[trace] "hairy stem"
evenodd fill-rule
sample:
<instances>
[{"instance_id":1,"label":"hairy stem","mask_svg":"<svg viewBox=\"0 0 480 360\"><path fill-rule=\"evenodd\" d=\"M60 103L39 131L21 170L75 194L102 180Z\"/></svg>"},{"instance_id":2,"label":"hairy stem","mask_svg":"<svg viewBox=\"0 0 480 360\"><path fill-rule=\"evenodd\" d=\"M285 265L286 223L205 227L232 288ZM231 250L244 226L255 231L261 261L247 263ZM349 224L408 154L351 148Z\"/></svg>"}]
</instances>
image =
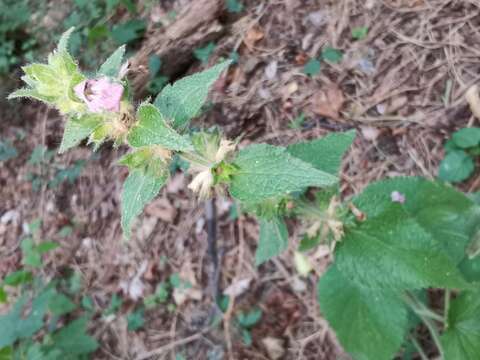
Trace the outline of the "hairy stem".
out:
<instances>
[{"instance_id":1,"label":"hairy stem","mask_svg":"<svg viewBox=\"0 0 480 360\"><path fill-rule=\"evenodd\" d=\"M410 339L412 342L412 343L416 349L419 355L422 360L429 360L428 356L426 355L418 341L417 341L413 335L412 336L411 334Z\"/></svg>"},{"instance_id":2,"label":"hairy stem","mask_svg":"<svg viewBox=\"0 0 480 360\"><path fill-rule=\"evenodd\" d=\"M215 199L207 199L205 202L205 211L207 227L207 242L208 246L207 250L212 263L212 270L209 281L209 286L211 291L212 297L214 302L217 302L220 293L219 284L219 275L220 277L218 255L216 239L217 235L216 212Z\"/></svg>"},{"instance_id":3,"label":"hairy stem","mask_svg":"<svg viewBox=\"0 0 480 360\"><path fill-rule=\"evenodd\" d=\"M448 327L448 316L450 305L450 290L448 289L445 290L444 299L444 321L443 319L444 324L444 328L447 329Z\"/></svg>"}]
</instances>

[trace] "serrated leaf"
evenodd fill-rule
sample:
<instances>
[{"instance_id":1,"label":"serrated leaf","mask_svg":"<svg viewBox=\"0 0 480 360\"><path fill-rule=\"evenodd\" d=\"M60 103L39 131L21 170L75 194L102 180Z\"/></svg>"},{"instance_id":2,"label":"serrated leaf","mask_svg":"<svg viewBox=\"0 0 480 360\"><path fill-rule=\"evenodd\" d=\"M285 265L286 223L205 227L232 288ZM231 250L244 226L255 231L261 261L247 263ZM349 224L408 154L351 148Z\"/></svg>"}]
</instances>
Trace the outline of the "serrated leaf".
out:
<instances>
[{"instance_id":1,"label":"serrated leaf","mask_svg":"<svg viewBox=\"0 0 480 360\"><path fill-rule=\"evenodd\" d=\"M453 300L450 305L448 316L447 330L442 334L441 339L445 356L445 360L461 360L459 359L472 360L480 358L480 292L478 291L468 291L460 294L459 297Z\"/></svg>"},{"instance_id":2,"label":"serrated leaf","mask_svg":"<svg viewBox=\"0 0 480 360\"><path fill-rule=\"evenodd\" d=\"M364 26L360 27L354 27L351 32L353 38L357 40L361 40L365 38L368 34L368 27Z\"/></svg>"},{"instance_id":3,"label":"serrated leaf","mask_svg":"<svg viewBox=\"0 0 480 360\"><path fill-rule=\"evenodd\" d=\"M274 218L272 219L260 219L260 230L258 247L255 253L255 264L258 266L263 263L280 254L288 248L288 233L286 225L283 219L279 218Z\"/></svg>"},{"instance_id":4,"label":"serrated leaf","mask_svg":"<svg viewBox=\"0 0 480 360\"><path fill-rule=\"evenodd\" d=\"M58 316L60 316L68 313L71 312L76 309L76 305L66 296L64 294L58 293L50 300L49 304L49 308L53 315Z\"/></svg>"},{"instance_id":5,"label":"serrated leaf","mask_svg":"<svg viewBox=\"0 0 480 360\"><path fill-rule=\"evenodd\" d=\"M133 41L143 36L146 28L146 24L144 20L138 19L132 19L123 23L115 25L112 30L111 33L112 38L119 44L125 44Z\"/></svg>"},{"instance_id":6,"label":"serrated leaf","mask_svg":"<svg viewBox=\"0 0 480 360\"><path fill-rule=\"evenodd\" d=\"M236 316L236 318L241 327L248 328L250 328L257 324L261 319L262 317L262 311L260 308L256 308L252 310L245 313L241 312Z\"/></svg>"},{"instance_id":7,"label":"serrated leaf","mask_svg":"<svg viewBox=\"0 0 480 360\"><path fill-rule=\"evenodd\" d=\"M448 256L456 263L463 259L466 247L469 243L476 229L476 224L480 223L480 209L464 194L447 185L415 177L398 177L370 184L362 193L353 200L355 206L369 218L377 217L392 205L391 197L393 192L397 191L405 197L405 202L401 205L405 212L421 227L433 237L443 248Z\"/></svg>"},{"instance_id":8,"label":"serrated leaf","mask_svg":"<svg viewBox=\"0 0 480 360\"><path fill-rule=\"evenodd\" d=\"M317 169L333 175L338 174L340 165L345 152L349 149L355 138L356 134L355 130L344 132L330 134L322 138L294 144L287 147L287 151L292 155L312 165Z\"/></svg>"},{"instance_id":9,"label":"serrated leaf","mask_svg":"<svg viewBox=\"0 0 480 360\"><path fill-rule=\"evenodd\" d=\"M28 97L44 102L48 104L52 104L56 98L51 96L43 95L32 89L22 88L23 89L19 89L8 95L7 99L9 100L17 98L28 98Z\"/></svg>"},{"instance_id":10,"label":"serrated leaf","mask_svg":"<svg viewBox=\"0 0 480 360\"><path fill-rule=\"evenodd\" d=\"M230 188L231 195L239 200L251 203L259 203L267 199L275 197L283 196L295 191L299 191L309 186L323 187L332 185L337 182L338 178L324 171L318 169L296 157L292 156L285 148L264 144L255 144L240 151L234 163L238 168L237 173L233 176Z\"/></svg>"},{"instance_id":11,"label":"serrated leaf","mask_svg":"<svg viewBox=\"0 0 480 360\"><path fill-rule=\"evenodd\" d=\"M454 150L449 152L441 162L439 170L439 178L445 181L452 182L460 182L466 180L472 173L474 169L474 163L472 157L464 151L460 150Z\"/></svg>"},{"instance_id":12,"label":"serrated leaf","mask_svg":"<svg viewBox=\"0 0 480 360\"><path fill-rule=\"evenodd\" d=\"M103 75L109 77L118 77L120 69L121 68L126 48L125 45L122 45L103 63L100 68L98 72L99 75Z\"/></svg>"},{"instance_id":13,"label":"serrated leaf","mask_svg":"<svg viewBox=\"0 0 480 360\"><path fill-rule=\"evenodd\" d=\"M4 278L3 282L5 285L12 286L16 286L28 283L32 281L33 280L33 276L32 272L24 270L19 270L9 274Z\"/></svg>"},{"instance_id":14,"label":"serrated leaf","mask_svg":"<svg viewBox=\"0 0 480 360\"><path fill-rule=\"evenodd\" d=\"M318 287L318 295L321 311L336 333L342 345L352 356L356 360L391 360L400 348L406 332L408 323L407 310L396 292L388 291L379 291L361 287L350 281L333 265L320 279Z\"/></svg>"},{"instance_id":15,"label":"serrated leaf","mask_svg":"<svg viewBox=\"0 0 480 360\"><path fill-rule=\"evenodd\" d=\"M98 346L97 341L86 333L86 327L88 319L86 317L82 317L73 321L52 335L52 341L57 349L61 350L64 358L69 358L83 354L87 354L96 350Z\"/></svg>"},{"instance_id":16,"label":"serrated leaf","mask_svg":"<svg viewBox=\"0 0 480 360\"><path fill-rule=\"evenodd\" d=\"M181 79L176 82L172 85L170 84L165 87L155 100L154 104L160 111L166 120L172 123L174 128L182 128L186 126L190 120L199 114L201 108L205 102L210 88L224 70L229 66L231 61L227 60L204 71Z\"/></svg>"},{"instance_id":17,"label":"serrated leaf","mask_svg":"<svg viewBox=\"0 0 480 360\"><path fill-rule=\"evenodd\" d=\"M142 104L137 111L137 116L138 122L130 131L127 138L130 145L134 147L139 147L155 145L159 145L167 149L179 151L187 151L193 149L190 140L186 137L179 134L167 124L159 110L153 104Z\"/></svg>"},{"instance_id":18,"label":"serrated leaf","mask_svg":"<svg viewBox=\"0 0 480 360\"><path fill-rule=\"evenodd\" d=\"M59 42L57 46L57 51L60 52L68 52L68 42L70 37L74 30L74 27L71 27L61 35Z\"/></svg>"},{"instance_id":19,"label":"serrated leaf","mask_svg":"<svg viewBox=\"0 0 480 360\"><path fill-rule=\"evenodd\" d=\"M145 322L144 315L144 311L143 309L139 309L127 315L127 330L130 331L135 331L143 327Z\"/></svg>"},{"instance_id":20,"label":"serrated leaf","mask_svg":"<svg viewBox=\"0 0 480 360\"><path fill-rule=\"evenodd\" d=\"M56 293L52 288L38 295L32 302L31 308L27 307L28 303L28 299L27 296L22 296L15 304L10 312L4 316L0 316L0 339L0 348L11 345L19 339L26 339L31 337L43 327L43 319L46 313L49 301ZM28 312L24 310L29 309Z\"/></svg>"},{"instance_id":21,"label":"serrated leaf","mask_svg":"<svg viewBox=\"0 0 480 360\"><path fill-rule=\"evenodd\" d=\"M204 47L195 49L194 52L194 56L203 64L207 64L209 59L211 55L215 49L216 45L212 42L210 42Z\"/></svg>"},{"instance_id":22,"label":"serrated leaf","mask_svg":"<svg viewBox=\"0 0 480 360\"><path fill-rule=\"evenodd\" d=\"M465 288L469 286L457 268L455 263L443 249L440 243L428 232L421 226L415 217L410 215L400 204L391 203L382 213L375 217L371 217L354 228L347 228L343 239L336 252L336 264L341 272L349 279L357 283L374 288L388 288L397 290L410 289L418 289L428 287Z\"/></svg>"},{"instance_id":23,"label":"serrated leaf","mask_svg":"<svg viewBox=\"0 0 480 360\"><path fill-rule=\"evenodd\" d=\"M154 160L145 168L139 168L132 170L124 183L121 198L121 212L122 216L121 223L125 238L130 238L131 232L131 227L134 219L142 212L145 205L153 199L158 193L167 180L168 175L168 171L165 164L159 160Z\"/></svg>"},{"instance_id":24,"label":"serrated leaf","mask_svg":"<svg viewBox=\"0 0 480 360\"><path fill-rule=\"evenodd\" d=\"M472 128L464 128L457 131L452 135L452 140L455 144L457 146L464 149L474 147L480 144L480 128L470 127Z\"/></svg>"}]
</instances>

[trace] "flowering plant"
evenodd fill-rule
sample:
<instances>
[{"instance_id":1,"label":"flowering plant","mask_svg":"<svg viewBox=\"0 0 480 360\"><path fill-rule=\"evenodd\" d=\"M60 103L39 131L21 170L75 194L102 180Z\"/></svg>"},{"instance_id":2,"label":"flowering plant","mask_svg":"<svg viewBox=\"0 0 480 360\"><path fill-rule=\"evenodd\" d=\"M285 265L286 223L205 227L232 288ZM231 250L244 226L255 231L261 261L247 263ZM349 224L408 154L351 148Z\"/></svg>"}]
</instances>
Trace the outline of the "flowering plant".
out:
<instances>
[{"instance_id":1,"label":"flowering plant","mask_svg":"<svg viewBox=\"0 0 480 360\"><path fill-rule=\"evenodd\" d=\"M96 149L109 139L116 145L129 145L130 151L118 161L129 168L129 174L122 189L121 222L125 237L130 237L134 220L167 182L172 156L178 156L188 163L193 178L188 187L201 198L228 193L259 219L261 233L254 261L258 266L289 249L286 217L295 217L305 231L293 258L300 276L309 276L321 254L316 249L327 247L335 260L317 284L321 311L335 330L341 343L355 359L390 359L400 351L407 354L411 346L425 356L413 333L420 320L426 325L441 355L446 359L475 359L480 357L480 289L480 259L476 250L480 241L480 209L473 199L443 183L408 177L396 178L374 183L352 199L341 202L337 175L342 157L354 140L355 131L336 133L322 138L283 147L266 144L254 144L239 150L237 142L223 138L219 129L193 132L188 125L199 113L211 86L229 65L228 60L166 86L152 103L144 102L135 109L125 75L123 46L114 52L91 79L84 76L66 49L70 30L62 36L57 49L48 59L48 64L34 64L24 67L26 88L15 91L10 97L32 97L57 108L67 119L59 151L64 152L87 138ZM444 289L445 305L442 315L430 308L425 300L428 288ZM451 293L460 294L450 302Z\"/></svg>"}]
</instances>

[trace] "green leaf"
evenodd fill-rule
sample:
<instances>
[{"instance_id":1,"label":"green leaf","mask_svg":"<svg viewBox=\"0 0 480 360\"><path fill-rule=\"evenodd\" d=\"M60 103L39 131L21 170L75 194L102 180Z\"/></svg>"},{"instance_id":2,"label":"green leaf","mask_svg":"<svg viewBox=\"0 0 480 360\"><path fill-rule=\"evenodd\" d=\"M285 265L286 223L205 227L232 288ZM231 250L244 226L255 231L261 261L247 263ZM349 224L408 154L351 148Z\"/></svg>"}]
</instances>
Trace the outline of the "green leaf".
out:
<instances>
[{"instance_id":1,"label":"green leaf","mask_svg":"<svg viewBox=\"0 0 480 360\"><path fill-rule=\"evenodd\" d=\"M358 40L362 40L366 38L368 34L368 27L364 26L360 27L354 27L351 32L352 36L352 38Z\"/></svg>"},{"instance_id":2,"label":"green leaf","mask_svg":"<svg viewBox=\"0 0 480 360\"><path fill-rule=\"evenodd\" d=\"M302 72L309 76L313 76L318 74L319 73L321 68L321 64L319 60L315 59L310 59L305 65Z\"/></svg>"},{"instance_id":3,"label":"green leaf","mask_svg":"<svg viewBox=\"0 0 480 360\"><path fill-rule=\"evenodd\" d=\"M205 102L210 88L224 70L230 65L230 61L227 60L204 71L181 79L176 82L172 85L168 84L156 98L154 104L168 121L172 122L174 128L182 128L187 125L191 119L199 114L201 108Z\"/></svg>"},{"instance_id":4,"label":"green leaf","mask_svg":"<svg viewBox=\"0 0 480 360\"><path fill-rule=\"evenodd\" d=\"M323 60L326 61L337 64L341 62L343 58L343 54L341 50L330 47L325 47L322 51L321 55Z\"/></svg>"},{"instance_id":5,"label":"green leaf","mask_svg":"<svg viewBox=\"0 0 480 360\"><path fill-rule=\"evenodd\" d=\"M0 304L3 304L7 302L8 296L3 286L0 286Z\"/></svg>"},{"instance_id":6,"label":"green leaf","mask_svg":"<svg viewBox=\"0 0 480 360\"><path fill-rule=\"evenodd\" d=\"M145 322L144 315L144 309L139 309L127 315L127 330L130 331L135 331L143 327Z\"/></svg>"},{"instance_id":7,"label":"green leaf","mask_svg":"<svg viewBox=\"0 0 480 360\"><path fill-rule=\"evenodd\" d=\"M478 290L474 292L464 292L451 302L448 315L448 320L447 329L441 337L441 341L445 355L445 360L478 359L480 355L480 293Z\"/></svg>"},{"instance_id":8,"label":"green leaf","mask_svg":"<svg viewBox=\"0 0 480 360\"><path fill-rule=\"evenodd\" d=\"M140 147L154 145L159 145L167 149L179 151L184 151L193 150L192 145L188 138L179 134L167 124L159 110L153 104L142 104L137 111L137 116L138 122L130 131L127 139L130 145L134 147Z\"/></svg>"},{"instance_id":9,"label":"green leaf","mask_svg":"<svg viewBox=\"0 0 480 360\"><path fill-rule=\"evenodd\" d=\"M19 339L26 339L31 337L43 327L43 319L46 313L48 304L51 299L56 293L52 288L38 295L33 301L30 308L28 305L28 298L24 295L17 301L10 312L3 316L0 316L0 339L0 348L11 345ZM3 326L3 324L8 324L8 326Z\"/></svg>"},{"instance_id":10,"label":"green leaf","mask_svg":"<svg viewBox=\"0 0 480 360\"><path fill-rule=\"evenodd\" d=\"M132 170L124 183L121 198L121 210L122 218L121 222L125 237L130 239L131 231L131 227L134 219L142 212L144 207L149 202L157 195L162 187L165 183L168 175L168 170L164 164L158 160L153 160L151 164L146 168L140 168Z\"/></svg>"},{"instance_id":11,"label":"green leaf","mask_svg":"<svg viewBox=\"0 0 480 360\"><path fill-rule=\"evenodd\" d=\"M153 54L149 56L148 61L149 74L151 79L154 79L155 77L159 72L162 64L161 60L159 56L155 54Z\"/></svg>"},{"instance_id":12,"label":"green leaf","mask_svg":"<svg viewBox=\"0 0 480 360\"><path fill-rule=\"evenodd\" d=\"M59 247L59 244L55 242L47 241L43 241L45 242L42 242L35 247L35 252L36 250L39 254L43 254L53 250Z\"/></svg>"},{"instance_id":13,"label":"green leaf","mask_svg":"<svg viewBox=\"0 0 480 360\"><path fill-rule=\"evenodd\" d=\"M397 293L389 291L379 291L361 287L350 281L333 264L320 280L318 287L318 295L321 311L336 333L343 347L357 360L388 360L392 359L402 344L407 328L407 310Z\"/></svg>"},{"instance_id":14,"label":"green leaf","mask_svg":"<svg viewBox=\"0 0 480 360\"><path fill-rule=\"evenodd\" d=\"M337 177L318 169L296 157L292 156L285 148L264 144L255 144L240 151L233 164L238 167L238 171L232 178L230 189L231 195L239 200L251 203L258 203L270 198L287 195L289 193L302 190L306 187L311 186L323 187L332 185L338 181Z\"/></svg>"},{"instance_id":15,"label":"green leaf","mask_svg":"<svg viewBox=\"0 0 480 360\"><path fill-rule=\"evenodd\" d=\"M1 141L0 139L0 162L3 162L16 157L18 154L18 152L11 142L7 140L8 141Z\"/></svg>"},{"instance_id":16,"label":"green leaf","mask_svg":"<svg viewBox=\"0 0 480 360\"><path fill-rule=\"evenodd\" d=\"M133 19L121 24L119 24L114 26L111 32L112 38L119 44L124 44L129 43L143 36L146 28L146 24L144 20Z\"/></svg>"},{"instance_id":17,"label":"green leaf","mask_svg":"<svg viewBox=\"0 0 480 360\"><path fill-rule=\"evenodd\" d=\"M449 152L441 162L439 172L439 178L445 181L452 182L460 182L465 180L470 177L470 176L474 170L474 163L472 157L465 152L461 150L455 150Z\"/></svg>"},{"instance_id":18,"label":"green leaf","mask_svg":"<svg viewBox=\"0 0 480 360\"><path fill-rule=\"evenodd\" d=\"M470 127L472 128L464 128L457 131L452 135L452 139L456 146L464 149L474 147L480 144L480 128Z\"/></svg>"},{"instance_id":19,"label":"green leaf","mask_svg":"<svg viewBox=\"0 0 480 360\"><path fill-rule=\"evenodd\" d=\"M261 319L262 317L262 311L260 308L256 308L246 313L240 312L236 317L237 320L240 326L244 328L250 328L257 324Z\"/></svg>"},{"instance_id":20,"label":"green leaf","mask_svg":"<svg viewBox=\"0 0 480 360\"><path fill-rule=\"evenodd\" d=\"M470 260L467 256L459 265L458 264L460 270L465 278L470 282L480 284L480 256L478 256Z\"/></svg>"},{"instance_id":21,"label":"green leaf","mask_svg":"<svg viewBox=\"0 0 480 360\"><path fill-rule=\"evenodd\" d=\"M226 6L228 11L232 13L238 13L242 11L243 9L244 8L242 3L238 0L226 0Z\"/></svg>"},{"instance_id":22,"label":"green leaf","mask_svg":"<svg viewBox=\"0 0 480 360\"><path fill-rule=\"evenodd\" d=\"M287 151L292 155L312 165L317 169L333 175L338 174L342 159L345 153L352 144L356 134L354 129L350 131L330 134L322 138L306 142L298 143L288 146Z\"/></svg>"},{"instance_id":23,"label":"green leaf","mask_svg":"<svg viewBox=\"0 0 480 360\"><path fill-rule=\"evenodd\" d=\"M105 309L104 314L106 316L113 314L118 311L123 303L122 299L116 294L114 294L111 299L110 302L110 303L107 309Z\"/></svg>"},{"instance_id":24,"label":"green leaf","mask_svg":"<svg viewBox=\"0 0 480 360\"><path fill-rule=\"evenodd\" d=\"M61 144L59 149L59 153L63 153L67 150L78 145L81 141L89 136L102 124L102 119L99 115L87 114L78 118L74 117L67 119Z\"/></svg>"},{"instance_id":25,"label":"green leaf","mask_svg":"<svg viewBox=\"0 0 480 360\"><path fill-rule=\"evenodd\" d=\"M3 283L4 284L10 286L16 286L24 284L29 283L33 280L33 276L32 272L24 270L19 270L9 274L4 278Z\"/></svg>"},{"instance_id":26,"label":"green leaf","mask_svg":"<svg viewBox=\"0 0 480 360\"><path fill-rule=\"evenodd\" d=\"M455 263L443 249L441 244L428 232L422 227L416 217L411 215L399 204L391 203L382 213L375 217L367 217L366 221L353 228L347 228L343 239L336 252L336 263L340 271L349 279L357 283L374 288L389 288L397 290L406 289L418 289L428 287L465 288L469 286L457 268Z\"/></svg>"},{"instance_id":27,"label":"green leaf","mask_svg":"<svg viewBox=\"0 0 480 360\"><path fill-rule=\"evenodd\" d=\"M0 360L12 360L13 358L13 348L9 346L9 347L0 348Z\"/></svg>"},{"instance_id":28,"label":"green leaf","mask_svg":"<svg viewBox=\"0 0 480 360\"><path fill-rule=\"evenodd\" d=\"M64 294L58 293L53 297L52 298L49 303L49 308L53 315L58 316L60 316L71 312L76 309L76 305L66 296Z\"/></svg>"},{"instance_id":29,"label":"green leaf","mask_svg":"<svg viewBox=\"0 0 480 360\"><path fill-rule=\"evenodd\" d=\"M415 177L398 177L370 184L363 192L353 200L356 207L366 214L367 218L378 217L391 206L391 194L395 191L399 192L406 198L402 208L414 221L434 238L446 252L446 253L456 264L464 258L466 248L476 231L476 224L480 223L480 209L464 194L447 185Z\"/></svg>"},{"instance_id":30,"label":"green leaf","mask_svg":"<svg viewBox=\"0 0 480 360\"><path fill-rule=\"evenodd\" d=\"M259 243L255 255L255 264L257 266L274 257L277 256L287 249L288 245L288 231L284 220L280 218L274 218L269 220L265 219L260 219L260 228Z\"/></svg>"},{"instance_id":31,"label":"green leaf","mask_svg":"<svg viewBox=\"0 0 480 360\"><path fill-rule=\"evenodd\" d=\"M59 42L57 46L57 51L60 53L64 52L68 52L68 42L70 37L74 30L74 27L71 27L61 35Z\"/></svg>"},{"instance_id":32,"label":"green leaf","mask_svg":"<svg viewBox=\"0 0 480 360\"><path fill-rule=\"evenodd\" d=\"M75 320L70 323L52 335L52 341L57 349L61 350L63 355L70 355L63 358L71 358L78 355L91 353L97 349L98 345L97 341L86 333L86 328L88 319L86 317L82 317Z\"/></svg>"},{"instance_id":33,"label":"green leaf","mask_svg":"<svg viewBox=\"0 0 480 360\"><path fill-rule=\"evenodd\" d=\"M215 49L216 45L212 41L205 46L206 47L199 48L194 50L194 55L198 60L202 62L202 64L207 64L211 55Z\"/></svg>"},{"instance_id":34,"label":"green leaf","mask_svg":"<svg viewBox=\"0 0 480 360\"><path fill-rule=\"evenodd\" d=\"M103 75L109 77L118 77L120 69L121 68L126 48L125 45L122 45L102 64L98 72L99 75Z\"/></svg>"}]
</instances>

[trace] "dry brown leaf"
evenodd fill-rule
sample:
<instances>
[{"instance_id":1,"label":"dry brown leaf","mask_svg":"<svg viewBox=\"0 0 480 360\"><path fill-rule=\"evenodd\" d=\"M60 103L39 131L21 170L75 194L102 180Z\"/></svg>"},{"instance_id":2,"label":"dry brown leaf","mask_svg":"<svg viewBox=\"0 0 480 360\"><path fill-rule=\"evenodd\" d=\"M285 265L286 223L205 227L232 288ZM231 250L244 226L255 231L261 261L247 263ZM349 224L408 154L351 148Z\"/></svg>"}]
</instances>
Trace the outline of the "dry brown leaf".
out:
<instances>
[{"instance_id":1,"label":"dry brown leaf","mask_svg":"<svg viewBox=\"0 0 480 360\"><path fill-rule=\"evenodd\" d=\"M244 39L244 43L249 50L253 50L253 49L255 45L259 40L263 39L265 34L264 33L260 28L256 27L252 27L247 33Z\"/></svg>"},{"instance_id":2,"label":"dry brown leaf","mask_svg":"<svg viewBox=\"0 0 480 360\"><path fill-rule=\"evenodd\" d=\"M336 120L340 119L340 112L345 102L345 98L341 89L335 84L331 83L321 90L316 93L313 97L311 102L312 106L312 111L316 114L329 118Z\"/></svg>"},{"instance_id":3,"label":"dry brown leaf","mask_svg":"<svg viewBox=\"0 0 480 360\"><path fill-rule=\"evenodd\" d=\"M480 101L479 90L477 85L474 85L469 88L465 94L465 97L469 105L472 112L477 119L480 119Z\"/></svg>"}]
</instances>

